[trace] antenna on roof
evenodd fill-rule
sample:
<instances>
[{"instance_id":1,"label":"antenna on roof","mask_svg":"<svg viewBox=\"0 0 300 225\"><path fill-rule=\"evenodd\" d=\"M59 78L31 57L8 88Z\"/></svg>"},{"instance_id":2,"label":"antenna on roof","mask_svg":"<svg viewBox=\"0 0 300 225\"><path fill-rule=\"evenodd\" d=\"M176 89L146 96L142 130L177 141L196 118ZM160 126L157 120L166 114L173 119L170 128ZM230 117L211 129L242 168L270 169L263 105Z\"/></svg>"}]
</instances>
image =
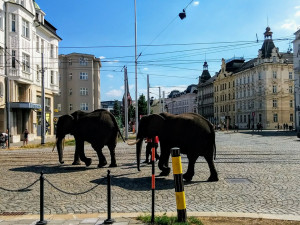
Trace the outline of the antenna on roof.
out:
<instances>
[{"instance_id":1,"label":"antenna on roof","mask_svg":"<svg viewBox=\"0 0 300 225\"><path fill-rule=\"evenodd\" d=\"M291 47L291 42L289 42L289 46L287 52L287 53L291 53L293 49Z\"/></svg>"},{"instance_id":2,"label":"antenna on roof","mask_svg":"<svg viewBox=\"0 0 300 225\"><path fill-rule=\"evenodd\" d=\"M258 36L256 32L256 41L258 44L259 39L258 41Z\"/></svg>"}]
</instances>

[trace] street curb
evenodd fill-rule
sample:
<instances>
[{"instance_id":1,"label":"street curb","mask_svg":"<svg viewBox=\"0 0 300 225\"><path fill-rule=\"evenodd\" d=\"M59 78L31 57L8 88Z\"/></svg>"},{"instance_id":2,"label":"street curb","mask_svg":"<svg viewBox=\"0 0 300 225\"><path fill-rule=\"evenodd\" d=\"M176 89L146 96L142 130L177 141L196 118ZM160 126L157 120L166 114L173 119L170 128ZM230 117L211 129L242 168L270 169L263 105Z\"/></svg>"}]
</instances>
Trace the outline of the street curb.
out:
<instances>
[{"instance_id":1,"label":"street curb","mask_svg":"<svg viewBox=\"0 0 300 225\"><path fill-rule=\"evenodd\" d=\"M293 215L289 214L280 214L278 215L274 214L252 213L228 212L187 212L187 216L200 217L211 217L244 218L269 219L280 220L300 221L300 216ZM108 213L94 213L92 214L53 214L44 216L45 220L62 220L60 219L69 220L77 219L98 218L106 218ZM111 218L135 218L142 215L147 215L152 214L149 212L138 212L134 213L111 213ZM22 215L20 216L0 216L0 221L18 220L29 219L39 219L40 215ZM171 216L177 216L177 212L156 212L155 215L158 216L164 215Z\"/></svg>"}]
</instances>

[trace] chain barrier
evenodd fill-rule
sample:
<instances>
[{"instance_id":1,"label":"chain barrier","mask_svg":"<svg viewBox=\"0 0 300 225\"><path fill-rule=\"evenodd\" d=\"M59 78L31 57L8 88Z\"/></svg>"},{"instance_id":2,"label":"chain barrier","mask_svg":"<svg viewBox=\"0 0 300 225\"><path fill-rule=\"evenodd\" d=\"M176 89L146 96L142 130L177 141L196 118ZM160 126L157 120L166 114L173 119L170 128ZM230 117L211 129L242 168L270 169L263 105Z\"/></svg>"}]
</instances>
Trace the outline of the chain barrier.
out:
<instances>
[{"instance_id":1,"label":"chain barrier","mask_svg":"<svg viewBox=\"0 0 300 225\"><path fill-rule=\"evenodd\" d=\"M47 183L55 189L60 192L65 193L63 194L74 195L79 195L87 193L93 190L101 184L103 184L105 180L102 181L97 184L93 187L85 191L76 193L68 192L61 189L57 187L53 184L46 178L44 178Z\"/></svg>"},{"instance_id":2,"label":"chain barrier","mask_svg":"<svg viewBox=\"0 0 300 225\"><path fill-rule=\"evenodd\" d=\"M2 190L10 192L20 192L27 191L25 190L31 191L29 190L28 189L34 185L40 180L38 179L31 184L24 188L18 189L8 189L1 187L0 188Z\"/></svg>"}]
</instances>

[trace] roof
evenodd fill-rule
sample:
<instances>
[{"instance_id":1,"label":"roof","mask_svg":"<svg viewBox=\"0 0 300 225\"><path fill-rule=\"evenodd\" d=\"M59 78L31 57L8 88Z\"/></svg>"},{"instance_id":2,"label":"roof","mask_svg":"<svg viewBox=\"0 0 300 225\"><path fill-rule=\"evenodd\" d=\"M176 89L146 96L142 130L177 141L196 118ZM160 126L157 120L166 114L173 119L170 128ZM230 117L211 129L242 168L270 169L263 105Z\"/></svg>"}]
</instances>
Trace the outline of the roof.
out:
<instances>
[{"instance_id":1,"label":"roof","mask_svg":"<svg viewBox=\"0 0 300 225\"><path fill-rule=\"evenodd\" d=\"M273 48L275 48L275 45L272 39L265 39L261 49L262 53L262 58L270 58L272 53Z\"/></svg>"},{"instance_id":2,"label":"roof","mask_svg":"<svg viewBox=\"0 0 300 225\"><path fill-rule=\"evenodd\" d=\"M243 63L235 72L235 73L238 72L248 69L252 68L253 66L254 68L254 64L257 60L257 58L253 58L255 59L252 59L248 61Z\"/></svg>"},{"instance_id":3,"label":"roof","mask_svg":"<svg viewBox=\"0 0 300 225\"><path fill-rule=\"evenodd\" d=\"M208 70L203 70L202 74L200 78L200 82L203 83L207 81L207 80L211 78L211 76Z\"/></svg>"},{"instance_id":4,"label":"roof","mask_svg":"<svg viewBox=\"0 0 300 225\"><path fill-rule=\"evenodd\" d=\"M217 76L218 75L215 75L203 83L200 83L199 86L200 87L206 86L212 84L213 84L213 83L215 80Z\"/></svg>"},{"instance_id":5,"label":"roof","mask_svg":"<svg viewBox=\"0 0 300 225\"><path fill-rule=\"evenodd\" d=\"M40 9L39 5L34 1L36 0L33 0L34 5L35 9L39 9L40 11Z\"/></svg>"}]
</instances>

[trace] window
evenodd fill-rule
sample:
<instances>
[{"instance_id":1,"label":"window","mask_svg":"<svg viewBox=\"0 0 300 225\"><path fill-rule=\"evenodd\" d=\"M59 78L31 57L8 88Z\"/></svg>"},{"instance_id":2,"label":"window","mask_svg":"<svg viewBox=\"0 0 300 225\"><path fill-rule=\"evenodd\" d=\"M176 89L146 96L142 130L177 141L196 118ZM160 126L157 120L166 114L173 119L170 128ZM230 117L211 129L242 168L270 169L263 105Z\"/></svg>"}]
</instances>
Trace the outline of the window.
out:
<instances>
[{"instance_id":1,"label":"window","mask_svg":"<svg viewBox=\"0 0 300 225\"><path fill-rule=\"evenodd\" d=\"M258 80L261 80L262 76L261 77L261 73L258 73Z\"/></svg>"},{"instance_id":2,"label":"window","mask_svg":"<svg viewBox=\"0 0 300 225\"><path fill-rule=\"evenodd\" d=\"M273 71L273 79L277 79L277 72L275 71Z\"/></svg>"},{"instance_id":3,"label":"window","mask_svg":"<svg viewBox=\"0 0 300 225\"><path fill-rule=\"evenodd\" d=\"M16 16L17 15L13 14L11 16L12 19L11 24L11 30L12 32L16 32Z\"/></svg>"},{"instance_id":4,"label":"window","mask_svg":"<svg viewBox=\"0 0 300 225\"><path fill-rule=\"evenodd\" d=\"M54 72L55 71L51 70L50 75L50 83L53 84L54 84Z\"/></svg>"},{"instance_id":5,"label":"window","mask_svg":"<svg viewBox=\"0 0 300 225\"><path fill-rule=\"evenodd\" d=\"M276 56L273 56L273 62L276 62Z\"/></svg>"},{"instance_id":6,"label":"window","mask_svg":"<svg viewBox=\"0 0 300 225\"><path fill-rule=\"evenodd\" d=\"M291 86L289 86L289 93L293 93L293 87Z\"/></svg>"},{"instance_id":7,"label":"window","mask_svg":"<svg viewBox=\"0 0 300 225\"><path fill-rule=\"evenodd\" d=\"M273 99L273 107L275 107L276 109L277 105L277 100L275 99Z\"/></svg>"},{"instance_id":8,"label":"window","mask_svg":"<svg viewBox=\"0 0 300 225\"><path fill-rule=\"evenodd\" d=\"M70 88L69 91L69 95L72 95L72 88Z\"/></svg>"},{"instance_id":9,"label":"window","mask_svg":"<svg viewBox=\"0 0 300 225\"><path fill-rule=\"evenodd\" d=\"M290 114L290 122L293 122L293 114Z\"/></svg>"},{"instance_id":10,"label":"window","mask_svg":"<svg viewBox=\"0 0 300 225\"><path fill-rule=\"evenodd\" d=\"M36 51L39 52L40 50L40 40L39 36L36 36Z\"/></svg>"},{"instance_id":11,"label":"window","mask_svg":"<svg viewBox=\"0 0 300 225\"><path fill-rule=\"evenodd\" d=\"M3 47L0 46L0 66L3 67L4 63L3 64L4 60L4 53L3 49L4 51Z\"/></svg>"},{"instance_id":12,"label":"window","mask_svg":"<svg viewBox=\"0 0 300 225\"><path fill-rule=\"evenodd\" d=\"M69 104L69 110L71 111L73 108L73 104Z\"/></svg>"},{"instance_id":13,"label":"window","mask_svg":"<svg viewBox=\"0 0 300 225\"><path fill-rule=\"evenodd\" d=\"M273 122L278 122L278 115L277 114L273 114Z\"/></svg>"},{"instance_id":14,"label":"window","mask_svg":"<svg viewBox=\"0 0 300 225\"><path fill-rule=\"evenodd\" d=\"M273 93L277 93L277 86L273 86Z\"/></svg>"},{"instance_id":15,"label":"window","mask_svg":"<svg viewBox=\"0 0 300 225\"><path fill-rule=\"evenodd\" d=\"M259 122L262 122L262 114L259 114Z\"/></svg>"},{"instance_id":16,"label":"window","mask_svg":"<svg viewBox=\"0 0 300 225\"><path fill-rule=\"evenodd\" d=\"M16 51L14 50L12 50L12 68L16 68Z\"/></svg>"},{"instance_id":17,"label":"window","mask_svg":"<svg viewBox=\"0 0 300 225\"><path fill-rule=\"evenodd\" d=\"M50 58L54 58L54 47L52 43L50 46Z\"/></svg>"},{"instance_id":18,"label":"window","mask_svg":"<svg viewBox=\"0 0 300 225\"><path fill-rule=\"evenodd\" d=\"M44 41L45 40L41 39L41 53L44 53Z\"/></svg>"},{"instance_id":19,"label":"window","mask_svg":"<svg viewBox=\"0 0 300 225\"><path fill-rule=\"evenodd\" d=\"M80 94L81 96L85 96L88 95L88 88L80 88Z\"/></svg>"},{"instance_id":20,"label":"window","mask_svg":"<svg viewBox=\"0 0 300 225\"><path fill-rule=\"evenodd\" d=\"M39 66L40 65L36 65L36 80L39 81L40 80L40 76L39 71L40 73L39 69L40 71Z\"/></svg>"},{"instance_id":21,"label":"window","mask_svg":"<svg viewBox=\"0 0 300 225\"><path fill-rule=\"evenodd\" d=\"M0 29L3 29L3 16L1 12L0 15Z\"/></svg>"},{"instance_id":22,"label":"window","mask_svg":"<svg viewBox=\"0 0 300 225\"><path fill-rule=\"evenodd\" d=\"M69 79L72 80L72 73L69 74Z\"/></svg>"},{"instance_id":23,"label":"window","mask_svg":"<svg viewBox=\"0 0 300 225\"><path fill-rule=\"evenodd\" d=\"M29 38L29 22L23 19L22 22L22 35L27 38Z\"/></svg>"},{"instance_id":24,"label":"window","mask_svg":"<svg viewBox=\"0 0 300 225\"><path fill-rule=\"evenodd\" d=\"M88 103L80 103L80 110L87 111L88 109Z\"/></svg>"},{"instance_id":25,"label":"window","mask_svg":"<svg viewBox=\"0 0 300 225\"><path fill-rule=\"evenodd\" d=\"M293 72L289 72L289 79L292 80L293 78Z\"/></svg>"},{"instance_id":26,"label":"window","mask_svg":"<svg viewBox=\"0 0 300 225\"><path fill-rule=\"evenodd\" d=\"M30 56L24 53L23 54L22 61L22 65L23 71L28 72L30 72Z\"/></svg>"},{"instance_id":27,"label":"window","mask_svg":"<svg viewBox=\"0 0 300 225\"><path fill-rule=\"evenodd\" d=\"M25 7L25 5L24 0L21 0L20 3L21 5Z\"/></svg>"},{"instance_id":28,"label":"window","mask_svg":"<svg viewBox=\"0 0 300 225\"><path fill-rule=\"evenodd\" d=\"M244 123L246 123L246 115L244 115Z\"/></svg>"},{"instance_id":29,"label":"window","mask_svg":"<svg viewBox=\"0 0 300 225\"><path fill-rule=\"evenodd\" d=\"M57 104L57 107L58 111L61 111L61 104Z\"/></svg>"},{"instance_id":30,"label":"window","mask_svg":"<svg viewBox=\"0 0 300 225\"><path fill-rule=\"evenodd\" d=\"M87 60L88 62L87 58L81 57L80 56L79 61L81 66L87 66Z\"/></svg>"},{"instance_id":31,"label":"window","mask_svg":"<svg viewBox=\"0 0 300 225\"><path fill-rule=\"evenodd\" d=\"M69 59L68 61L69 65L72 65L72 59Z\"/></svg>"},{"instance_id":32,"label":"window","mask_svg":"<svg viewBox=\"0 0 300 225\"><path fill-rule=\"evenodd\" d=\"M80 80L88 80L88 76L87 72L80 72Z\"/></svg>"},{"instance_id":33,"label":"window","mask_svg":"<svg viewBox=\"0 0 300 225\"><path fill-rule=\"evenodd\" d=\"M290 100L290 105L289 103L291 109L292 107L293 109L293 100Z\"/></svg>"}]
</instances>

